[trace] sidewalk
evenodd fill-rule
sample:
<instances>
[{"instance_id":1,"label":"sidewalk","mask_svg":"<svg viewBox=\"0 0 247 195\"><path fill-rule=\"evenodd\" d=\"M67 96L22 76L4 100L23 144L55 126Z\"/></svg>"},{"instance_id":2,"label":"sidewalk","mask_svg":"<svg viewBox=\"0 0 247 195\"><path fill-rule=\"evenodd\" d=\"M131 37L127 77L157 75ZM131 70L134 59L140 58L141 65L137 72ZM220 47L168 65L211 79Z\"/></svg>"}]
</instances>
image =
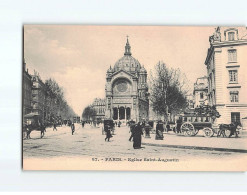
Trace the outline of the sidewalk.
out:
<instances>
[{"instance_id":1,"label":"sidewalk","mask_svg":"<svg viewBox=\"0 0 247 195\"><path fill-rule=\"evenodd\" d=\"M215 136L209 138L205 137L204 136L202 131L197 134L197 135L193 137L189 137L181 135L177 135L172 132L166 133L164 133L164 139L162 140L155 140L155 134L151 134L151 138L145 138L145 136L142 140L142 144L145 145L163 147L178 148L189 149L206 150L219 151L234 152L247 153L247 131L242 132L239 136L241 137L237 138L234 137L230 138L225 138L219 137L218 139L216 135L213 135Z\"/></svg>"}]
</instances>

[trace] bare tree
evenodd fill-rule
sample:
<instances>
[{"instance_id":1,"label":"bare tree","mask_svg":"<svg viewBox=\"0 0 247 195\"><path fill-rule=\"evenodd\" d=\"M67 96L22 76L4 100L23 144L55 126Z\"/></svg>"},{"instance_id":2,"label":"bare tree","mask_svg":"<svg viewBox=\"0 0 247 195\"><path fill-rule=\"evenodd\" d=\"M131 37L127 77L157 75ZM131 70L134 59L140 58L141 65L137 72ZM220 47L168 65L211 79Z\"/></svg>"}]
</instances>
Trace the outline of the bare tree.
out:
<instances>
[{"instance_id":1,"label":"bare tree","mask_svg":"<svg viewBox=\"0 0 247 195\"><path fill-rule=\"evenodd\" d=\"M168 68L165 63L161 62L159 62L155 67L155 72L153 76L152 72L150 76L151 92L150 99L153 110L158 114L165 117L164 118L166 121L168 118L168 113L170 113L174 115L179 112L185 109L187 104L186 95L188 92L187 80L185 75L181 73L182 72L178 69Z\"/></svg>"}]
</instances>

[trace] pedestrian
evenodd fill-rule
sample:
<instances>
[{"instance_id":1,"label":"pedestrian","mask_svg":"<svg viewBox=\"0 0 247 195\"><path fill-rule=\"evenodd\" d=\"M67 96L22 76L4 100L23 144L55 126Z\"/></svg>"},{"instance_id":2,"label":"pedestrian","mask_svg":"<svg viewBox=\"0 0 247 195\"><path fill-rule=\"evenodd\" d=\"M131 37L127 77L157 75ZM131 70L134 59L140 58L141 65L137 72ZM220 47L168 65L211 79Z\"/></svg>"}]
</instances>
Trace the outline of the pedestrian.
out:
<instances>
[{"instance_id":1,"label":"pedestrian","mask_svg":"<svg viewBox=\"0 0 247 195\"><path fill-rule=\"evenodd\" d=\"M180 116L179 119L176 121L177 125L176 124L177 133L181 133L181 131L182 119Z\"/></svg>"},{"instance_id":2,"label":"pedestrian","mask_svg":"<svg viewBox=\"0 0 247 195\"><path fill-rule=\"evenodd\" d=\"M73 122L71 125L72 135L73 135L75 131L75 126Z\"/></svg>"},{"instance_id":3,"label":"pedestrian","mask_svg":"<svg viewBox=\"0 0 247 195\"><path fill-rule=\"evenodd\" d=\"M106 125L105 128L106 135L105 140L106 142L107 138L109 143L111 136L112 138L111 132L110 125Z\"/></svg>"},{"instance_id":4,"label":"pedestrian","mask_svg":"<svg viewBox=\"0 0 247 195\"><path fill-rule=\"evenodd\" d=\"M167 133L171 130L170 125L168 122L166 126L166 131Z\"/></svg>"},{"instance_id":5,"label":"pedestrian","mask_svg":"<svg viewBox=\"0 0 247 195\"><path fill-rule=\"evenodd\" d=\"M133 122L129 123L130 127L130 131L129 131L131 134L129 140L130 142L132 140L135 126L134 120Z\"/></svg>"},{"instance_id":6,"label":"pedestrian","mask_svg":"<svg viewBox=\"0 0 247 195\"><path fill-rule=\"evenodd\" d=\"M144 128L145 130L145 138L151 138L150 135L150 130L151 128L149 124L147 123Z\"/></svg>"},{"instance_id":7,"label":"pedestrian","mask_svg":"<svg viewBox=\"0 0 247 195\"><path fill-rule=\"evenodd\" d=\"M56 130L57 132L56 123L57 122L54 122L53 127L53 131Z\"/></svg>"},{"instance_id":8,"label":"pedestrian","mask_svg":"<svg viewBox=\"0 0 247 195\"><path fill-rule=\"evenodd\" d=\"M139 121L137 125L135 125L135 126L133 134L133 147L134 149L138 149L141 148L141 137L143 133L142 131L142 127Z\"/></svg>"},{"instance_id":9,"label":"pedestrian","mask_svg":"<svg viewBox=\"0 0 247 195\"><path fill-rule=\"evenodd\" d=\"M46 128L45 124L41 123L41 128L40 126L41 130L40 128L41 132L41 138L43 138L45 134Z\"/></svg>"},{"instance_id":10,"label":"pedestrian","mask_svg":"<svg viewBox=\"0 0 247 195\"><path fill-rule=\"evenodd\" d=\"M31 125L27 125L26 128L27 133L26 138L26 139L30 139L31 138L30 135L32 131L32 129Z\"/></svg>"},{"instance_id":11,"label":"pedestrian","mask_svg":"<svg viewBox=\"0 0 247 195\"><path fill-rule=\"evenodd\" d=\"M160 121L159 120L156 126L156 135L155 139L158 140L163 140L164 136L163 138L163 135L164 130L163 123Z\"/></svg>"}]
</instances>

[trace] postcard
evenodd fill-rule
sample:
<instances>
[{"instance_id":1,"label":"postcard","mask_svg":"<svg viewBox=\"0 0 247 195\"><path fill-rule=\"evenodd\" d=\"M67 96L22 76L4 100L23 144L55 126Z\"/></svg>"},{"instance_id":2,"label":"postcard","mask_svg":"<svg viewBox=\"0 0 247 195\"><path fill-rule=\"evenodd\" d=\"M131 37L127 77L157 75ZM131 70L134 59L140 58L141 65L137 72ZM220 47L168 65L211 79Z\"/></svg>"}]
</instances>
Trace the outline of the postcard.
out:
<instances>
[{"instance_id":1,"label":"postcard","mask_svg":"<svg viewBox=\"0 0 247 195\"><path fill-rule=\"evenodd\" d=\"M23 170L96 170L119 171L247 171L247 81L245 73L247 72L247 28L243 26L238 27L214 26L141 26L65 25L24 25L23 30L22 94L22 161Z\"/></svg>"}]
</instances>

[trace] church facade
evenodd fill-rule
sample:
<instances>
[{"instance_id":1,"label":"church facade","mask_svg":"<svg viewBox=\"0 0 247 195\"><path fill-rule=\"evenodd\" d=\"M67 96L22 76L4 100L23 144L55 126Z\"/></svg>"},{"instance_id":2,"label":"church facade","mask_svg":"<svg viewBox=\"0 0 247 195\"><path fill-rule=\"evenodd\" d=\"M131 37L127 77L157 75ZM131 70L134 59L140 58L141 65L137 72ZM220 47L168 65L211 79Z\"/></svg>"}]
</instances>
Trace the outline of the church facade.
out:
<instances>
[{"instance_id":1,"label":"church facade","mask_svg":"<svg viewBox=\"0 0 247 195\"><path fill-rule=\"evenodd\" d=\"M124 121L133 120L137 122L143 120L143 119L147 120L149 116L149 102L148 95L147 76L147 72L145 68L140 64L138 60L132 57L131 48L128 37L125 48L124 56L115 63L114 67L110 67L107 71L106 75L105 96L106 100L105 109L105 118L110 118L114 120Z\"/></svg>"}]
</instances>

